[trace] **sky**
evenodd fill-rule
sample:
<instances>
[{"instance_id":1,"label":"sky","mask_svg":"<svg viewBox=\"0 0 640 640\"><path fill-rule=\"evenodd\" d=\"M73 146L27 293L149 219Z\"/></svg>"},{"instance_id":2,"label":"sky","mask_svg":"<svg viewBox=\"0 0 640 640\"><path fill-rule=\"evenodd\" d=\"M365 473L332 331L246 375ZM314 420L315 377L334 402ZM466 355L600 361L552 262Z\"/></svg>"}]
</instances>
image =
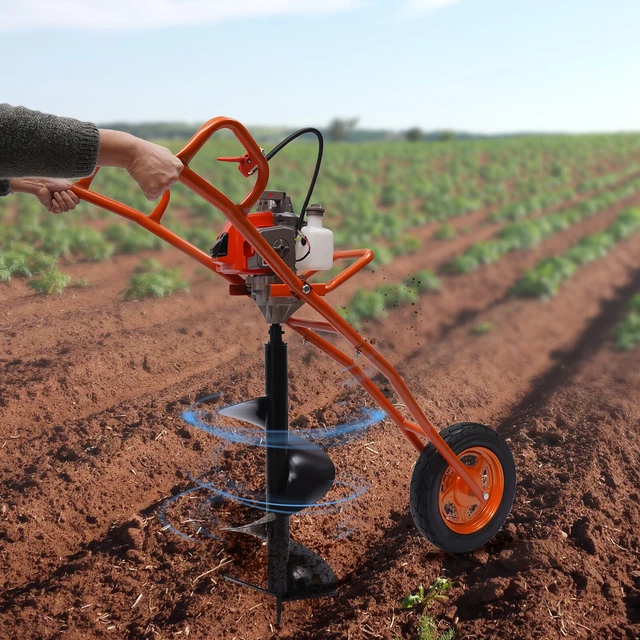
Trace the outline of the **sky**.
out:
<instances>
[{"instance_id":1,"label":"sky","mask_svg":"<svg viewBox=\"0 0 640 640\"><path fill-rule=\"evenodd\" d=\"M487 133L528 131L573 132L640 130L640 0L25 0L0 0L0 58L2 62L2 102L97 122L181 121L198 124L218 115L233 116L248 125L322 126L335 117L359 118L359 127L403 130L416 125L426 130L450 129Z\"/></svg>"}]
</instances>

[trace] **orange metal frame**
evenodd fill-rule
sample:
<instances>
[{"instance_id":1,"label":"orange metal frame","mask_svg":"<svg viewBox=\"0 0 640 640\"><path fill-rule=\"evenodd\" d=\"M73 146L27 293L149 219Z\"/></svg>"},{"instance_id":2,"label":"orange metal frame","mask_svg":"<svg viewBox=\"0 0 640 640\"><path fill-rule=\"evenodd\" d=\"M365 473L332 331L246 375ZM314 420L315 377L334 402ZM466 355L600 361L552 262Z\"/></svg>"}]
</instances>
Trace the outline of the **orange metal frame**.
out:
<instances>
[{"instance_id":1,"label":"orange metal frame","mask_svg":"<svg viewBox=\"0 0 640 640\"><path fill-rule=\"evenodd\" d=\"M265 261L283 283L271 285L271 296L293 296L305 302L324 318L325 322L291 317L286 324L290 328L347 369L380 406L419 452L425 447L419 436L428 438L465 483L473 495L482 503L488 499L482 489L425 415L395 368L323 299L324 295L336 289L366 266L373 258L373 252L367 249L334 252L334 261L357 259L327 284L306 283L315 271L308 271L296 276L252 224L245 217L265 189L269 178L269 166L263 152L242 124L232 118L218 117L207 122L176 156L185 164L179 181L222 212L252 247ZM240 171L247 177L256 173L256 183L240 204L236 204L191 169L188 164L211 136L221 129L230 129L248 153L239 158L221 158L220 160L238 162ZM94 175L82 179L73 186L73 190L79 198L135 222L218 274L210 256L163 226L161 222L170 200L170 191L166 192L152 212L146 215L124 204L90 190ZM415 421L409 423L355 363L352 359L318 335L318 331L338 333L389 380ZM245 280L240 276L220 273L230 284L230 293L235 296L242 292Z\"/></svg>"}]
</instances>

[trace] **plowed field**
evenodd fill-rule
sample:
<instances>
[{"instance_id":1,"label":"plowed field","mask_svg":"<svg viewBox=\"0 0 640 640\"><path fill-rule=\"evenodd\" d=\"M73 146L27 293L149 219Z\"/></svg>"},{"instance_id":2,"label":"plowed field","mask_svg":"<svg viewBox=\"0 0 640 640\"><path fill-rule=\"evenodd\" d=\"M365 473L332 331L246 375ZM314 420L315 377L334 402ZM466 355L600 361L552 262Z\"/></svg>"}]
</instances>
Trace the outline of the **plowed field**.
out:
<instances>
[{"instance_id":1,"label":"plowed field","mask_svg":"<svg viewBox=\"0 0 640 640\"><path fill-rule=\"evenodd\" d=\"M195 400L219 392L229 404L262 394L262 347L268 328L252 302L228 297L223 280L201 279L190 292L162 300L123 302L117 295L138 258L120 256L102 264L70 266L68 274L89 279L93 286L55 296L38 296L17 280L0 287L0 638L85 638L343 639L416 637L416 614L399 608L404 595L442 575L454 580L450 601L431 610L435 618L456 628L456 638L639 638L640 632L640 362L638 349L622 354L612 350L612 335L629 298L640 289L640 234L620 243L605 257L580 269L553 299L545 302L510 298L509 288L543 257L557 255L581 237L604 229L623 207L640 204L636 195L541 242L533 251L511 253L498 262L464 276L443 276L443 290L367 324L362 331L397 368L438 428L466 419L491 425L508 439L516 460L519 483L514 508L503 530L484 549L456 557L435 549L415 530L409 511L409 482L416 453L388 419L348 445L330 450L339 473L358 476L370 489L339 513L292 518L292 537L327 559L339 579L339 597L287 604L282 627L276 630L272 600L224 581L223 572L259 580L264 551L258 543L233 534L202 535L190 520L207 524L199 491L183 496L166 515L172 526L190 534L194 542L176 534L158 516L165 500L195 486L190 478L215 466L219 442L186 424L180 415ZM360 407L367 399L334 364L287 331L291 377L291 418L312 425L332 422L339 406ZM395 282L423 267L435 270L475 238L469 236L445 246L427 238L420 253L359 277L331 299L337 303L347 301L357 286L371 287L387 279ZM170 249L162 261L195 272L184 257ZM471 329L488 322L492 330L479 336ZM385 379L377 382L394 397ZM245 465L247 475L263 473Z\"/></svg>"}]
</instances>

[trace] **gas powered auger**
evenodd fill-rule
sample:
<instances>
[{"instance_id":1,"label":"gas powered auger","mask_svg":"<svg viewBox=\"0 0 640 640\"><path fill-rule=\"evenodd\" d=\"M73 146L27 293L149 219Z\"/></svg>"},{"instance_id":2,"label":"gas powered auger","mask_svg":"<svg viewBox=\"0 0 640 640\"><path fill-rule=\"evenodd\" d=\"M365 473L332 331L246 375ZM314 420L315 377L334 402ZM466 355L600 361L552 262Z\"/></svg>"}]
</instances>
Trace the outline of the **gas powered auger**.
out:
<instances>
[{"instance_id":1,"label":"gas powered auger","mask_svg":"<svg viewBox=\"0 0 640 640\"><path fill-rule=\"evenodd\" d=\"M258 521L232 529L267 540L267 589L227 576L229 580L276 597L278 623L283 602L336 594L336 578L327 563L309 549L290 540L289 516L315 503L330 490L335 478L335 464L318 445L288 431L288 378L287 345L283 340L283 324L339 363L360 383L419 452L410 487L411 514L419 531L435 545L448 552L461 553L478 548L492 538L506 520L514 498L516 481L514 459L504 439L486 426L467 422L451 425L438 434L395 369L323 299L367 265L374 256L369 249L333 251L332 233L322 227L323 207L309 204L322 159L323 138L317 129L303 129L289 136L266 156L242 124L232 119L220 117L208 121L176 156L185 164L179 181L223 213L228 220L208 255L161 225L171 194L167 192L149 216L89 189L93 176L78 181L72 189L80 198L137 223L228 280L230 296L250 296L257 304L270 328L265 350L265 395L221 410L218 414L252 423L266 431L266 499L261 506L267 514ZM255 185L241 203L237 205L188 167L190 162L212 134L221 129L231 130L247 152L241 157L217 159L235 163L246 178L256 173ZM282 191L267 190L270 159L291 141L306 132L318 137L319 149L312 181L302 209L296 215L290 198ZM353 360L320 336L318 332L338 333L389 380L415 421L408 421ZM356 261L327 283L310 282L315 273L331 268L335 261ZM325 321L293 317L305 303L319 313ZM430 440L426 446L420 438Z\"/></svg>"}]
</instances>

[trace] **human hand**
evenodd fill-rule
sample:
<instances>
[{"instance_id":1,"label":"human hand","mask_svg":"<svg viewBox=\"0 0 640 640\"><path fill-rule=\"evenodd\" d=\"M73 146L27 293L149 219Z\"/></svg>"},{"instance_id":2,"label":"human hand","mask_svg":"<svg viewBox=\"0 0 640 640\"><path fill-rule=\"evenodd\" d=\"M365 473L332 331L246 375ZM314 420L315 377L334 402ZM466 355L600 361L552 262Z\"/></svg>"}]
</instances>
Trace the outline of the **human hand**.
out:
<instances>
[{"instance_id":1,"label":"human hand","mask_svg":"<svg viewBox=\"0 0 640 640\"><path fill-rule=\"evenodd\" d=\"M71 191L72 183L64 179L38 178L22 178L20 179L10 179L10 185L13 191L27 193L35 196L46 209L51 213L58 214L72 210L78 205L80 201L77 195Z\"/></svg>"},{"instance_id":2,"label":"human hand","mask_svg":"<svg viewBox=\"0 0 640 640\"><path fill-rule=\"evenodd\" d=\"M137 140L132 159L126 169L131 176L139 185L147 198L152 201L157 199L173 186L178 180L184 166L180 160L167 148L144 140Z\"/></svg>"},{"instance_id":3,"label":"human hand","mask_svg":"<svg viewBox=\"0 0 640 640\"><path fill-rule=\"evenodd\" d=\"M134 180L138 183L148 200L155 200L174 185L185 165L166 148L135 137L129 134L118 131L100 129L100 147L97 162L98 166L111 166L125 168Z\"/></svg>"}]
</instances>

